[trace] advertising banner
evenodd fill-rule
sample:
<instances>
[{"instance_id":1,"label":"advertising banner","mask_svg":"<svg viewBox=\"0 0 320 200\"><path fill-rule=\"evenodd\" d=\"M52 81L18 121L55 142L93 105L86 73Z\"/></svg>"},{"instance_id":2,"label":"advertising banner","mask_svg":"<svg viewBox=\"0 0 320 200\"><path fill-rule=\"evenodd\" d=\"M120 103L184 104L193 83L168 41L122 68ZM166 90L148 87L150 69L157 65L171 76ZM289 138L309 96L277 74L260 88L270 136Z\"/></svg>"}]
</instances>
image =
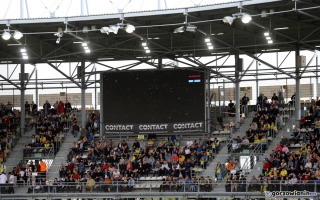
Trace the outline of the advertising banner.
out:
<instances>
[{"instance_id":1,"label":"advertising banner","mask_svg":"<svg viewBox=\"0 0 320 200\"><path fill-rule=\"evenodd\" d=\"M204 122L200 121L195 121L191 122L187 122L167 123L163 123L141 124L106 124L105 127L105 133L108 134L130 134L149 133L180 133L197 132L201 132L205 130L205 126Z\"/></svg>"}]
</instances>

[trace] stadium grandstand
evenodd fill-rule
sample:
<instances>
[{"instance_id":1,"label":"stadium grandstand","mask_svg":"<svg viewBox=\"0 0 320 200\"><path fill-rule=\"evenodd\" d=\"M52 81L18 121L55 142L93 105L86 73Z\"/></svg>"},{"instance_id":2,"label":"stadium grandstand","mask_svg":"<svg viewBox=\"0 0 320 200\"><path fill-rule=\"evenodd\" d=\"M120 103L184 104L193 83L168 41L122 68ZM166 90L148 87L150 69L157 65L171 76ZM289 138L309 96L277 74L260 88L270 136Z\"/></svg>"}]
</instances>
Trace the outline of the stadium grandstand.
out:
<instances>
[{"instance_id":1,"label":"stadium grandstand","mask_svg":"<svg viewBox=\"0 0 320 200\"><path fill-rule=\"evenodd\" d=\"M320 199L320 113L318 56L320 48L320 1L314 0L98 0L1 0L0 17L0 200L27 199L135 199L162 200L181 199Z\"/></svg>"}]
</instances>

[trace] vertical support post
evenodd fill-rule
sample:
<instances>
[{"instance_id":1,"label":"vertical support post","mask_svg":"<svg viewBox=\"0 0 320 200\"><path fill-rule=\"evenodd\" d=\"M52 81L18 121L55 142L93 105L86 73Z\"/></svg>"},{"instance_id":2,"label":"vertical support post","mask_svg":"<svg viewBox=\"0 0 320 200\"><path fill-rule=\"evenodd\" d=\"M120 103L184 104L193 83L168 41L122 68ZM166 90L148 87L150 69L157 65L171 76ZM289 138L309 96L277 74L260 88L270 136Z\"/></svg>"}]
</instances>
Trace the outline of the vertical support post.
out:
<instances>
[{"instance_id":1,"label":"vertical support post","mask_svg":"<svg viewBox=\"0 0 320 200\"><path fill-rule=\"evenodd\" d=\"M220 90L221 86L218 86L218 98L219 112L219 116L220 118L222 114L221 109L221 97L220 99L221 95L221 88Z\"/></svg>"},{"instance_id":2,"label":"vertical support post","mask_svg":"<svg viewBox=\"0 0 320 200\"><path fill-rule=\"evenodd\" d=\"M316 98L318 95L318 56L317 54L316 61L316 71L315 86L315 92L314 95L315 93L314 97Z\"/></svg>"},{"instance_id":3,"label":"vertical support post","mask_svg":"<svg viewBox=\"0 0 320 200\"><path fill-rule=\"evenodd\" d=\"M295 123L296 127L299 127L299 123L298 123L300 119L301 115L301 111L300 96L300 78L301 80L300 74L298 61L298 57L300 54L300 49L298 46L295 53L295 58L296 76L295 81L296 79L296 93L295 114Z\"/></svg>"},{"instance_id":4,"label":"vertical support post","mask_svg":"<svg viewBox=\"0 0 320 200\"><path fill-rule=\"evenodd\" d=\"M86 109L85 94L86 90L85 75L85 62L83 59L81 62L81 119L82 127L85 127L86 123Z\"/></svg>"},{"instance_id":5,"label":"vertical support post","mask_svg":"<svg viewBox=\"0 0 320 200\"><path fill-rule=\"evenodd\" d=\"M226 107L226 98L225 85L225 81L223 78L223 109L224 115L225 117Z\"/></svg>"},{"instance_id":6,"label":"vertical support post","mask_svg":"<svg viewBox=\"0 0 320 200\"><path fill-rule=\"evenodd\" d=\"M235 109L236 123L240 122L240 87L239 72L240 64L239 57L239 53L237 52L235 52Z\"/></svg>"},{"instance_id":7,"label":"vertical support post","mask_svg":"<svg viewBox=\"0 0 320 200\"><path fill-rule=\"evenodd\" d=\"M84 14L84 10L85 8L84 9L85 5L84 0L81 0L81 5L80 3L81 9L81 16L85 15Z\"/></svg>"},{"instance_id":8,"label":"vertical support post","mask_svg":"<svg viewBox=\"0 0 320 200\"><path fill-rule=\"evenodd\" d=\"M14 99L15 95L15 91L14 93L15 89L13 87L13 97L12 102L13 108L14 110L15 101L15 97Z\"/></svg>"},{"instance_id":9,"label":"vertical support post","mask_svg":"<svg viewBox=\"0 0 320 200\"><path fill-rule=\"evenodd\" d=\"M36 87L35 92L35 104L37 104L39 109L39 104L38 93L38 72L36 64L35 66L35 89Z\"/></svg>"},{"instance_id":10,"label":"vertical support post","mask_svg":"<svg viewBox=\"0 0 320 200\"><path fill-rule=\"evenodd\" d=\"M312 78L310 75L310 93L309 97L310 101L311 102L313 94L312 80Z\"/></svg>"},{"instance_id":11,"label":"vertical support post","mask_svg":"<svg viewBox=\"0 0 320 200\"><path fill-rule=\"evenodd\" d=\"M97 78L96 69L96 65L94 62L94 67L95 71L94 69L95 73L95 93L94 98L95 96L95 103L94 101L95 105L94 107L96 111L97 109L97 82L96 84Z\"/></svg>"},{"instance_id":12,"label":"vertical support post","mask_svg":"<svg viewBox=\"0 0 320 200\"><path fill-rule=\"evenodd\" d=\"M25 64L23 63L21 63L20 68L21 66L20 75L21 89L21 93L20 98L21 96L20 102L21 106L20 104L21 109L20 120L21 130L21 134L24 134L25 132L25 79L24 73L25 75Z\"/></svg>"},{"instance_id":13,"label":"vertical support post","mask_svg":"<svg viewBox=\"0 0 320 200\"><path fill-rule=\"evenodd\" d=\"M258 69L259 63L256 59L256 100L259 96L259 88L258 73Z\"/></svg>"},{"instance_id":14,"label":"vertical support post","mask_svg":"<svg viewBox=\"0 0 320 200\"><path fill-rule=\"evenodd\" d=\"M104 81L103 83L104 78L102 73L100 73L100 136L101 138L103 134L104 136L104 124L105 126L104 117L104 113L103 104L104 104L103 100L104 92L103 93L104 87Z\"/></svg>"},{"instance_id":15,"label":"vertical support post","mask_svg":"<svg viewBox=\"0 0 320 200\"><path fill-rule=\"evenodd\" d=\"M207 92L205 105L206 107L205 106L206 116L206 123L207 127L206 129L209 137L210 136L211 138L211 123L210 106L210 102L211 104L210 99L211 95L210 90L210 70L206 70L205 73L206 71L206 84Z\"/></svg>"},{"instance_id":16,"label":"vertical support post","mask_svg":"<svg viewBox=\"0 0 320 200\"><path fill-rule=\"evenodd\" d=\"M25 4L24 0L20 0L20 18L24 18L24 12Z\"/></svg>"}]
</instances>

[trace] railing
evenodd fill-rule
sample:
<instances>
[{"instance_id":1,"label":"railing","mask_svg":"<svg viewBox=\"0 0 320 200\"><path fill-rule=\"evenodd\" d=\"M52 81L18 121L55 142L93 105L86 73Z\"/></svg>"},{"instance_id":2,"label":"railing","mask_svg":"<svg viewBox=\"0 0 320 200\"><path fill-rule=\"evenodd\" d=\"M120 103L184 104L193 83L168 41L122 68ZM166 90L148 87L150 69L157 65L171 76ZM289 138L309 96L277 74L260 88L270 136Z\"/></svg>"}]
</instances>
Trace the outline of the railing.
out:
<instances>
[{"instance_id":1,"label":"railing","mask_svg":"<svg viewBox=\"0 0 320 200\"><path fill-rule=\"evenodd\" d=\"M246 159L241 169L245 174L246 172L247 171L248 171L254 167L254 156L258 156L257 158L259 157L258 155L262 154L264 149L263 143L261 142L257 144L256 143L256 147L255 145L254 148L250 153Z\"/></svg>"},{"instance_id":2,"label":"railing","mask_svg":"<svg viewBox=\"0 0 320 200\"><path fill-rule=\"evenodd\" d=\"M299 181L293 185L287 182L278 180L260 181L256 180L254 183L247 180L231 180L224 183L218 183L211 180L212 179L191 181L185 182L182 178L182 181L157 181L149 182L145 181L142 183L138 181L131 181L127 182L121 181L114 181L109 184L107 184L100 182L96 182L92 185L88 185L87 182L82 181L72 182L47 182L49 181L40 182L28 187L27 193L37 194L38 193L75 193L103 193L118 194L130 192L143 193L167 192L182 193L194 192L195 193L215 193L215 188L219 189L221 194L229 196L229 192L236 193L248 193L246 192L259 193L262 195L272 195L269 193L273 193L273 196L267 196L269 197L273 197L280 192L288 192L285 196L290 196L292 192L302 192L300 198L310 196L308 197L316 196L320 189L320 184L315 181L309 181L307 182ZM26 185L14 184L0 184L0 188L1 194L7 194L13 191L18 187L22 187Z\"/></svg>"},{"instance_id":3,"label":"railing","mask_svg":"<svg viewBox=\"0 0 320 200\"><path fill-rule=\"evenodd\" d=\"M265 142L255 143L231 143L230 146L231 147L230 152L233 153L240 153L244 155L244 156L246 155L250 156L252 154L250 153L255 153L260 155L260 154L264 153L264 150L266 150L268 143L266 140Z\"/></svg>"}]
</instances>

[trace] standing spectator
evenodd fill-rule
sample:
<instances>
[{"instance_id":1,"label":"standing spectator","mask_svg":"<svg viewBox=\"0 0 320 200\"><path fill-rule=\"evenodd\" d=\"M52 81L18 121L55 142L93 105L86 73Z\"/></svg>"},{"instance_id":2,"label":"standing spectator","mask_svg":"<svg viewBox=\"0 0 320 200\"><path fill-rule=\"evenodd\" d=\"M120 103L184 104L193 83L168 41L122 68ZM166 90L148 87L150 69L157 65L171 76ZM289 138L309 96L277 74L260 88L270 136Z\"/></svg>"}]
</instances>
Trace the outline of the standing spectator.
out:
<instances>
[{"instance_id":1,"label":"standing spectator","mask_svg":"<svg viewBox=\"0 0 320 200\"><path fill-rule=\"evenodd\" d=\"M294 91L294 93L291 97L291 103L290 101L291 106L293 106L294 108L295 104L296 93Z\"/></svg>"},{"instance_id":2,"label":"standing spectator","mask_svg":"<svg viewBox=\"0 0 320 200\"><path fill-rule=\"evenodd\" d=\"M9 194L14 194L14 189L13 185L15 184L15 180L14 176L10 171L8 174L8 179L9 177L8 182L10 185L8 191Z\"/></svg>"},{"instance_id":3,"label":"standing spectator","mask_svg":"<svg viewBox=\"0 0 320 200\"><path fill-rule=\"evenodd\" d=\"M245 93L245 94L242 98L241 103L243 106L243 112L246 116L248 113L248 104L250 100L248 96L247 98L247 93Z\"/></svg>"},{"instance_id":4,"label":"standing spectator","mask_svg":"<svg viewBox=\"0 0 320 200\"><path fill-rule=\"evenodd\" d=\"M93 189L95 185L95 182L93 178L89 175L87 182L85 186L85 191L88 190L90 190L90 192L93 192Z\"/></svg>"},{"instance_id":5,"label":"standing spectator","mask_svg":"<svg viewBox=\"0 0 320 200\"><path fill-rule=\"evenodd\" d=\"M61 100L58 104L57 108L56 109L56 113L57 115L62 114L64 114L65 110L64 112L64 107L65 107L63 102Z\"/></svg>"},{"instance_id":6,"label":"standing spectator","mask_svg":"<svg viewBox=\"0 0 320 200\"><path fill-rule=\"evenodd\" d=\"M41 158L39 163L41 175L45 176L45 174L47 171L47 166L45 162L44 162Z\"/></svg>"},{"instance_id":7,"label":"standing spectator","mask_svg":"<svg viewBox=\"0 0 320 200\"><path fill-rule=\"evenodd\" d=\"M25 114L28 115L30 114L30 105L27 100L25 103Z\"/></svg>"},{"instance_id":8,"label":"standing spectator","mask_svg":"<svg viewBox=\"0 0 320 200\"><path fill-rule=\"evenodd\" d=\"M1 193L2 195L5 191L5 187L3 185L7 183L7 178L6 174L2 172L0 176L0 181Z\"/></svg>"},{"instance_id":9,"label":"standing spectator","mask_svg":"<svg viewBox=\"0 0 320 200\"><path fill-rule=\"evenodd\" d=\"M31 104L32 114L36 114L34 113L36 112L38 107L37 104L33 103L35 102L33 100Z\"/></svg>"},{"instance_id":10,"label":"standing spectator","mask_svg":"<svg viewBox=\"0 0 320 200\"><path fill-rule=\"evenodd\" d=\"M66 101L64 105L64 112L66 113L71 111L72 109L71 103L67 100Z\"/></svg>"},{"instance_id":11,"label":"standing spectator","mask_svg":"<svg viewBox=\"0 0 320 200\"><path fill-rule=\"evenodd\" d=\"M235 105L232 101L231 99L228 105L227 112L228 112L230 117L234 117L235 115Z\"/></svg>"},{"instance_id":12,"label":"standing spectator","mask_svg":"<svg viewBox=\"0 0 320 200\"><path fill-rule=\"evenodd\" d=\"M52 113L53 115L56 114L58 107L59 103L57 100L53 105Z\"/></svg>"},{"instance_id":13,"label":"standing spectator","mask_svg":"<svg viewBox=\"0 0 320 200\"><path fill-rule=\"evenodd\" d=\"M225 169L223 164L222 166L220 162L218 162L216 166L216 168L215 175L219 184L220 184L220 183L222 180L224 173Z\"/></svg>"},{"instance_id":14,"label":"standing spectator","mask_svg":"<svg viewBox=\"0 0 320 200\"><path fill-rule=\"evenodd\" d=\"M283 107L284 105L284 96L285 90L282 85L281 87L280 85L280 88L278 92L279 106Z\"/></svg>"},{"instance_id":15,"label":"standing spectator","mask_svg":"<svg viewBox=\"0 0 320 200\"><path fill-rule=\"evenodd\" d=\"M44 114L47 115L50 113L51 105L48 101L47 99L45 103L43 106Z\"/></svg>"},{"instance_id":16,"label":"standing spectator","mask_svg":"<svg viewBox=\"0 0 320 200\"><path fill-rule=\"evenodd\" d=\"M271 98L272 103L277 105L278 103L278 96L277 98L276 93L273 93L273 96Z\"/></svg>"}]
</instances>

